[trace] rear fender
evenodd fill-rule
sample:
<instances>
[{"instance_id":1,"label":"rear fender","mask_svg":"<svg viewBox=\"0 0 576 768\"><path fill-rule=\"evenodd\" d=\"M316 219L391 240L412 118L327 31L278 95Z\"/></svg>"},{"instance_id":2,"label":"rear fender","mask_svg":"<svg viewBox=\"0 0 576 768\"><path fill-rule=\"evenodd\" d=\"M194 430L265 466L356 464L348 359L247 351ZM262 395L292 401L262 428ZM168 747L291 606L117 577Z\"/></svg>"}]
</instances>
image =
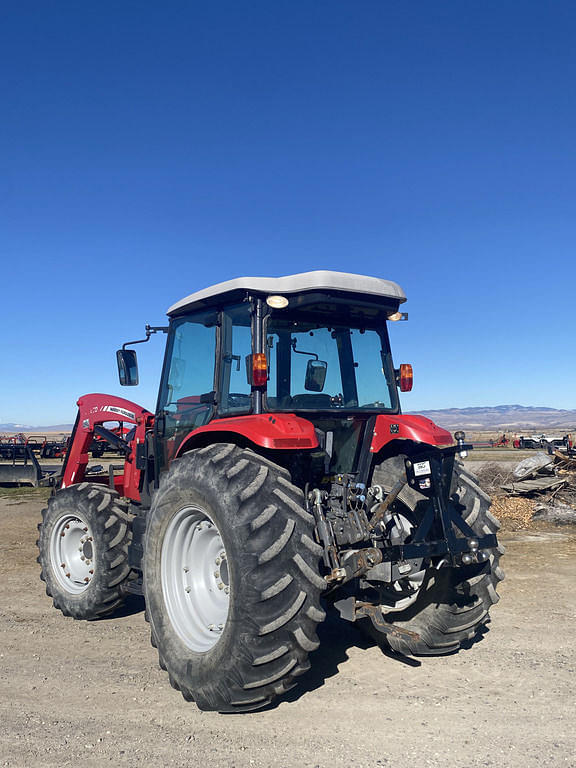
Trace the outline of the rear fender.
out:
<instances>
[{"instance_id":1,"label":"rear fender","mask_svg":"<svg viewBox=\"0 0 576 768\"><path fill-rule=\"evenodd\" d=\"M258 414L217 419L189 433L179 446L176 457L194 448L212 442L238 442L238 438L245 442L267 449L278 450L293 450L312 449L318 447L318 441L313 424L309 421L293 414Z\"/></svg>"},{"instance_id":2,"label":"rear fender","mask_svg":"<svg viewBox=\"0 0 576 768\"><path fill-rule=\"evenodd\" d=\"M407 440L417 443L423 443L436 446L450 445L454 443L452 435L429 419L422 416L400 414L396 415L388 415L382 414L377 416L370 449L370 453L377 453L394 440Z\"/></svg>"}]
</instances>

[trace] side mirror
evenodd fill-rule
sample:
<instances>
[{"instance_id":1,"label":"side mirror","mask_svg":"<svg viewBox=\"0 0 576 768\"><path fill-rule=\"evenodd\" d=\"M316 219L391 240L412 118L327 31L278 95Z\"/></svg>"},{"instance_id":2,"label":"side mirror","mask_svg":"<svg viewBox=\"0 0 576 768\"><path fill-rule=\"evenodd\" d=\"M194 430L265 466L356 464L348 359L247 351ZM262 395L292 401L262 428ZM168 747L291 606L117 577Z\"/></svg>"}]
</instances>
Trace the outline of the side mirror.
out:
<instances>
[{"instance_id":1,"label":"side mirror","mask_svg":"<svg viewBox=\"0 0 576 768\"><path fill-rule=\"evenodd\" d=\"M121 349L116 351L119 379L120 385L125 386L136 386L139 382L137 358L136 351L131 349Z\"/></svg>"},{"instance_id":2,"label":"side mirror","mask_svg":"<svg viewBox=\"0 0 576 768\"><path fill-rule=\"evenodd\" d=\"M327 370L327 362L319 360L309 360L307 364L305 382L305 389L314 392L320 392L323 390L325 382Z\"/></svg>"}]
</instances>

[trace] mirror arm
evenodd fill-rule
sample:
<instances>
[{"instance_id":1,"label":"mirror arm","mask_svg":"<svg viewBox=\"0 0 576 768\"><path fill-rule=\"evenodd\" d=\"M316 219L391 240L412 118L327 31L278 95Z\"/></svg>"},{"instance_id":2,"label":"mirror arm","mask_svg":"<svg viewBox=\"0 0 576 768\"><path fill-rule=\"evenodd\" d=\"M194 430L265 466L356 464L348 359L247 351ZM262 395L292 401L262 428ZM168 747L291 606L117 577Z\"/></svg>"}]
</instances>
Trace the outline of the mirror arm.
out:
<instances>
[{"instance_id":1,"label":"mirror arm","mask_svg":"<svg viewBox=\"0 0 576 768\"><path fill-rule=\"evenodd\" d=\"M159 332L168 333L169 328L166 326L153 327L148 324L145 327L146 334L146 338L127 342L122 345L123 350L130 346L140 343L145 343L149 341L152 334Z\"/></svg>"},{"instance_id":2,"label":"mirror arm","mask_svg":"<svg viewBox=\"0 0 576 768\"><path fill-rule=\"evenodd\" d=\"M311 352L304 351L298 350L296 348L297 341L294 337L291 342L291 346L292 348L294 353L304 355L310 356L314 358L318 362L319 358L318 354Z\"/></svg>"}]
</instances>

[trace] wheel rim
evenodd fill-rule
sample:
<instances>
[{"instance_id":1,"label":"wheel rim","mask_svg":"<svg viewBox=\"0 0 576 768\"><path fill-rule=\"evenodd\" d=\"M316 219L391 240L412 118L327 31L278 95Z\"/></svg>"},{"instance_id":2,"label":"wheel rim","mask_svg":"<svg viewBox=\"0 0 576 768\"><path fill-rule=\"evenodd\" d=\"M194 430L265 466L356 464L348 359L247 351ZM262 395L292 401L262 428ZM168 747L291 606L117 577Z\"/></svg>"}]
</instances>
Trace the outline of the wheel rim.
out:
<instances>
[{"instance_id":1,"label":"wheel rim","mask_svg":"<svg viewBox=\"0 0 576 768\"><path fill-rule=\"evenodd\" d=\"M164 599L170 621L175 631L186 646L196 652L205 652L214 647L222 635L228 615L231 588L226 551L219 530L205 511L197 507L186 507L178 512L170 523L163 540L161 556L161 580Z\"/></svg>"},{"instance_id":2,"label":"wheel rim","mask_svg":"<svg viewBox=\"0 0 576 768\"><path fill-rule=\"evenodd\" d=\"M94 575L95 550L92 532L87 522L77 515L68 515L60 518L56 523L52 532L50 544L50 554L52 569L61 587L72 594L80 594L87 589Z\"/></svg>"},{"instance_id":3,"label":"wheel rim","mask_svg":"<svg viewBox=\"0 0 576 768\"><path fill-rule=\"evenodd\" d=\"M392 583L381 592L381 607L383 613L402 611L415 602L419 595L424 580L427 563L422 559L422 570L410 572L406 577ZM409 539L415 528L415 524L405 515L397 511L388 518L390 526L395 529L399 524L401 531L401 535L404 541Z\"/></svg>"}]
</instances>

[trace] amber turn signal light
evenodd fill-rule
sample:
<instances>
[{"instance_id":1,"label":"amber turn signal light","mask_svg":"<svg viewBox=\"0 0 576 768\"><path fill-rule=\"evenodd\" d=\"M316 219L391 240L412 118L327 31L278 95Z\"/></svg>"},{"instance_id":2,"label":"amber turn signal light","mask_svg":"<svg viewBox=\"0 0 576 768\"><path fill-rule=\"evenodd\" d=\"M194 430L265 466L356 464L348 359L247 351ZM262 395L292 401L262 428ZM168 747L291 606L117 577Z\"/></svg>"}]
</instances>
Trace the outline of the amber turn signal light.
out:
<instances>
[{"instance_id":1,"label":"amber turn signal light","mask_svg":"<svg viewBox=\"0 0 576 768\"><path fill-rule=\"evenodd\" d=\"M265 353L257 353L252 356L252 386L266 386L268 375L267 359Z\"/></svg>"},{"instance_id":2,"label":"amber turn signal light","mask_svg":"<svg viewBox=\"0 0 576 768\"><path fill-rule=\"evenodd\" d=\"M400 390L403 392L411 391L413 386L413 370L411 364L401 364L399 370L399 382Z\"/></svg>"}]
</instances>

